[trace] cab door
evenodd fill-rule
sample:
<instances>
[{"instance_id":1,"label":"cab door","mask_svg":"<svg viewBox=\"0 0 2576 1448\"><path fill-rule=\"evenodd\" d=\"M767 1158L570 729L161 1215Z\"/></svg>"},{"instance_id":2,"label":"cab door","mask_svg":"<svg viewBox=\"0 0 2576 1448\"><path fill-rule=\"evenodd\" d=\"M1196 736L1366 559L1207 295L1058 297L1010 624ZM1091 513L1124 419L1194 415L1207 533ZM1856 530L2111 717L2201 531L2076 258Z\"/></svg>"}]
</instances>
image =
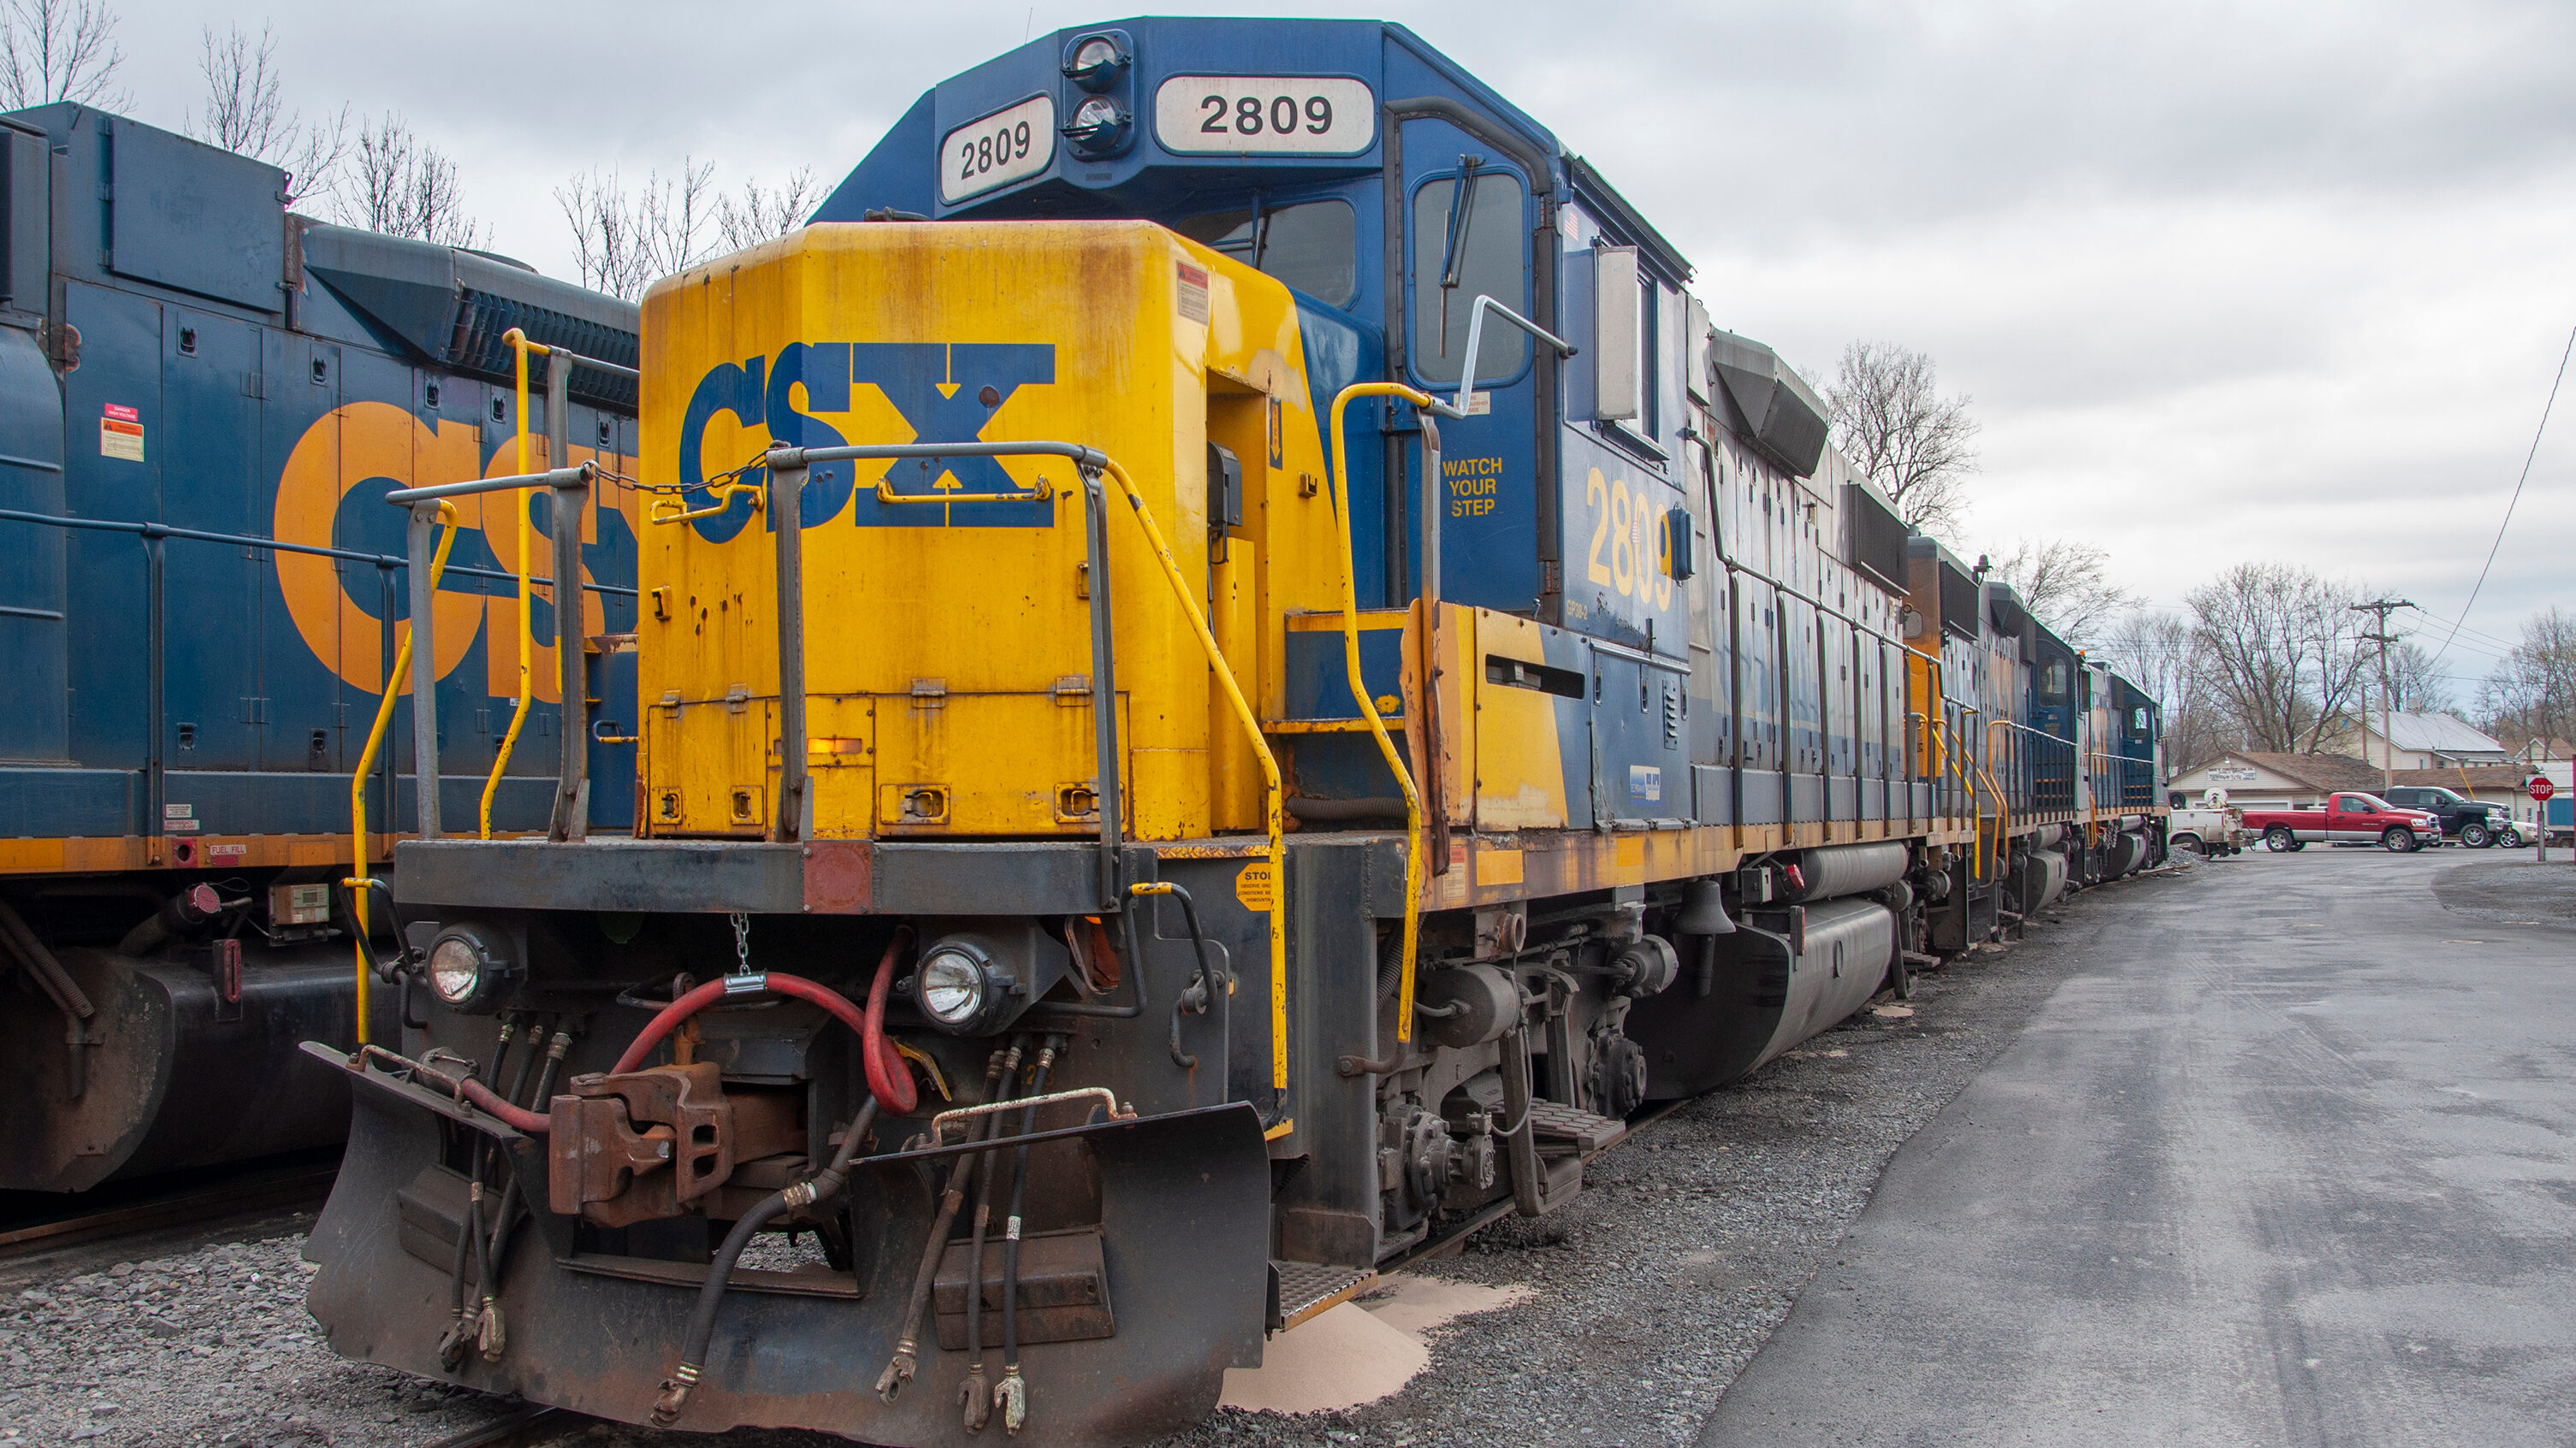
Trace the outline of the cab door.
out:
<instances>
[{"instance_id":1,"label":"cab door","mask_svg":"<svg viewBox=\"0 0 2576 1448\"><path fill-rule=\"evenodd\" d=\"M1495 144L1443 119L1414 118L1397 125L1400 153L1401 277L1390 279L1389 296L1400 297L1401 379L1448 399L1460 389L1476 297L1488 294L1524 316L1536 316L1532 252L1540 211L1530 177ZM1442 479L1423 480L1419 448L1401 445L1402 461L1389 458L1389 475L1404 479L1388 498L1390 551L1389 572L1404 579L1393 602L1419 593L1421 488L1440 490L1441 592L1448 601L1531 614L1543 593L1534 347L1526 332L1489 316L1481 334L1473 376L1479 395L1476 416L1440 422ZM1372 415L1410 440L1410 408L1395 404ZM1352 437L1363 437L1361 407L1353 405Z\"/></svg>"}]
</instances>

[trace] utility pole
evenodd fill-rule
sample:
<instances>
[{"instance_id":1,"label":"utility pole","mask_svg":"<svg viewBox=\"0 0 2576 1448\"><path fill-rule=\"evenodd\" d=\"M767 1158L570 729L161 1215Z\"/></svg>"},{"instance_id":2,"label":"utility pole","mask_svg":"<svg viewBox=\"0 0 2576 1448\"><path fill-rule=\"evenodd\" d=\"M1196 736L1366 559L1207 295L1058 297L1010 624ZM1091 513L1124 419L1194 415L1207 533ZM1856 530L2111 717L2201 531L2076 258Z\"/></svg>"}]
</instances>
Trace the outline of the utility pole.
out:
<instances>
[{"instance_id":1,"label":"utility pole","mask_svg":"<svg viewBox=\"0 0 2576 1448\"><path fill-rule=\"evenodd\" d=\"M2397 609L2417 607L2408 600L2381 599L2351 605L2352 611L2375 614L2375 631L2361 636L2364 641L2376 642L2379 646L2383 764L2383 791L2393 786L2392 692L2388 670L2387 653L2389 645L2402 641L2387 632L2388 615Z\"/></svg>"}]
</instances>

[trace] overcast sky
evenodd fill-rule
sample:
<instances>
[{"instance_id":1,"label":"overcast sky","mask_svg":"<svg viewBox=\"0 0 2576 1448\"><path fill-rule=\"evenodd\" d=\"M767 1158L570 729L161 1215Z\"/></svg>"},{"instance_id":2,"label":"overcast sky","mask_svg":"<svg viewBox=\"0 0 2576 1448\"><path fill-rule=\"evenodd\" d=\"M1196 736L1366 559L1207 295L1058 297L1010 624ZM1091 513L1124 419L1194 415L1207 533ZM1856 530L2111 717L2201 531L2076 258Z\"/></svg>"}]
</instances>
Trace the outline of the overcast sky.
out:
<instances>
[{"instance_id":1,"label":"overcast sky","mask_svg":"<svg viewBox=\"0 0 2576 1448\"><path fill-rule=\"evenodd\" d=\"M2481 571L2576 319L2576 8L2565 4L2094 5L1978 3L1449 4L1299 7L1400 20L1522 105L1609 177L1693 260L1712 317L1823 375L1851 339L1889 340L1933 355L1946 388L1973 394L1983 457L1962 551L2004 553L2024 538L2076 537L2109 549L2119 581L2166 607L2225 564L2276 558L2348 577L2424 605L2401 624L2438 647ZM196 101L199 27L274 22L293 105L398 112L459 163L466 194L501 250L568 274L570 238L550 191L592 166L672 173L685 155L718 163L718 182L845 173L921 90L1028 37L1117 12L1028 0L736 5L445 0L434 7L115 0L137 118L176 127ZM2492 573L2442 667L2464 697L2531 611L2576 604L2576 388L2551 425Z\"/></svg>"}]
</instances>

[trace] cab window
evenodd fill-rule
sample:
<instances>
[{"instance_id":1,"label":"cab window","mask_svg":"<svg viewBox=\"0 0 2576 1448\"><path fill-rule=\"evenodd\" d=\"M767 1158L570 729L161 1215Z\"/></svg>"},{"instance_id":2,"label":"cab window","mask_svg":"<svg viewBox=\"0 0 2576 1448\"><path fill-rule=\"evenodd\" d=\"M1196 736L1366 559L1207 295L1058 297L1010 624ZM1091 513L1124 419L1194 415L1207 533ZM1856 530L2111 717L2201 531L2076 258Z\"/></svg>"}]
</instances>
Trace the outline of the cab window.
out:
<instances>
[{"instance_id":1,"label":"cab window","mask_svg":"<svg viewBox=\"0 0 2576 1448\"><path fill-rule=\"evenodd\" d=\"M1241 208L1203 214L1175 223L1174 231L1244 262L1294 288L1334 306L1346 306L1356 298L1358 273L1355 213L1349 203L1333 198L1264 208Z\"/></svg>"},{"instance_id":2,"label":"cab window","mask_svg":"<svg viewBox=\"0 0 2576 1448\"><path fill-rule=\"evenodd\" d=\"M1523 220L1523 192L1515 176L1470 170L1463 191L1457 176L1428 181L1415 192L1411 228L1413 304L1412 367L1425 380L1439 385L1458 381L1476 296L1486 294L1524 314L1527 229ZM1500 381L1515 374L1527 359L1529 340L1518 328L1489 319L1480 340L1475 376L1479 383Z\"/></svg>"}]
</instances>

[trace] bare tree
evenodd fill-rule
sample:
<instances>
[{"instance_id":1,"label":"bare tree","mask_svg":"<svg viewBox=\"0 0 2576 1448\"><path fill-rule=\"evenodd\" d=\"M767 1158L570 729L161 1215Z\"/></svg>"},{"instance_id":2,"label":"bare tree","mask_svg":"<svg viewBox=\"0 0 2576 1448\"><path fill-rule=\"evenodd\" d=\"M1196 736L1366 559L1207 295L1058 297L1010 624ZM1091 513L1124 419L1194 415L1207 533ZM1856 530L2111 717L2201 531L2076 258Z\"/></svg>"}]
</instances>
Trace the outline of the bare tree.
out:
<instances>
[{"instance_id":1,"label":"bare tree","mask_svg":"<svg viewBox=\"0 0 2576 1448\"><path fill-rule=\"evenodd\" d=\"M1965 519L1965 479L1977 466L1973 442L1979 427L1968 412L1969 396L1944 397L1938 391L1932 358L1891 343L1852 342L1841 355L1835 384L1825 390L1836 442L1846 457L1888 495L1909 527L1936 534L1953 534Z\"/></svg>"},{"instance_id":2,"label":"bare tree","mask_svg":"<svg viewBox=\"0 0 2576 1448\"><path fill-rule=\"evenodd\" d=\"M2453 699L2448 680L2440 674L2434 656L2413 640L2406 640L2391 647L2388 653L2386 686L2391 696L2391 709L2396 712L2419 713L2446 713L2453 709Z\"/></svg>"},{"instance_id":3,"label":"bare tree","mask_svg":"<svg viewBox=\"0 0 2576 1448\"><path fill-rule=\"evenodd\" d=\"M2250 748L2313 754L2354 720L2361 690L2376 662L2375 651L2365 654L2360 637L2368 625L2349 606L2359 595L2312 572L2276 562L2239 564L2187 595L2198 649L2216 699Z\"/></svg>"},{"instance_id":4,"label":"bare tree","mask_svg":"<svg viewBox=\"0 0 2576 1448\"><path fill-rule=\"evenodd\" d=\"M713 163L697 164L685 158L678 176L668 179L653 171L639 192L630 193L616 171L598 171L575 177L553 192L574 235L581 284L627 299L637 299L654 279L683 271L715 253L709 236Z\"/></svg>"},{"instance_id":5,"label":"bare tree","mask_svg":"<svg viewBox=\"0 0 2576 1448\"><path fill-rule=\"evenodd\" d=\"M113 37L119 20L103 0L0 0L0 102L13 109L70 100L118 111L130 106L129 94L109 87L124 58Z\"/></svg>"},{"instance_id":6,"label":"bare tree","mask_svg":"<svg viewBox=\"0 0 2576 1448\"><path fill-rule=\"evenodd\" d=\"M2101 641L2101 655L2111 666L2157 701L2161 715L2166 767L2177 774L2209 762L2240 741L2217 701L2193 622L2183 617L2138 608L2105 625Z\"/></svg>"},{"instance_id":7,"label":"bare tree","mask_svg":"<svg viewBox=\"0 0 2576 1448\"><path fill-rule=\"evenodd\" d=\"M2012 585L2032 612L2058 635L2079 647L2090 648L2115 616L2138 606L2142 599L2113 583L2107 575L2108 553L2099 547L2069 539L2024 541L1994 569L1995 575Z\"/></svg>"},{"instance_id":8,"label":"bare tree","mask_svg":"<svg viewBox=\"0 0 2576 1448\"><path fill-rule=\"evenodd\" d=\"M210 27L201 32L200 69L207 86L202 113L184 122L190 137L278 166L288 173L291 202L328 194L349 149L350 109L344 105L338 114L308 124L300 112L289 112L284 105L272 30L265 22L256 45L237 23L220 35Z\"/></svg>"},{"instance_id":9,"label":"bare tree","mask_svg":"<svg viewBox=\"0 0 2576 1448\"><path fill-rule=\"evenodd\" d=\"M357 136L353 193L339 207L345 221L374 231L456 247L481 246L486 228L465 213L455 161L419 140L406 121L389 113L378 121L362 123Z\"/></svg>"},{"instance_id":10,"label":"bare tree","mask_svg":"<svg viewBox=\"0 0 2576 1448\"><path fill-rule=\"evenodd\" d=\"M796 229L820 200L824 189L808 166L793 173L776 190L765 190L756 178L745 181L739 206L730 195L719 199L717 212L718 230L726 250L742 250L782 236Z\"/></svg>"},{"instance_id":11,"label":"bare tree","mask_svg":"<svg viewBox=\"0 0 2576 1448\"><path fill-rule=\"evenodd\" d=\"M2576 739L2576 616L2554 607L2525 621L2520 642L2502 659L2480 688L2487 732L2515 749L2536 738L2546 741Z\"/></svg>"}]
</instances>

